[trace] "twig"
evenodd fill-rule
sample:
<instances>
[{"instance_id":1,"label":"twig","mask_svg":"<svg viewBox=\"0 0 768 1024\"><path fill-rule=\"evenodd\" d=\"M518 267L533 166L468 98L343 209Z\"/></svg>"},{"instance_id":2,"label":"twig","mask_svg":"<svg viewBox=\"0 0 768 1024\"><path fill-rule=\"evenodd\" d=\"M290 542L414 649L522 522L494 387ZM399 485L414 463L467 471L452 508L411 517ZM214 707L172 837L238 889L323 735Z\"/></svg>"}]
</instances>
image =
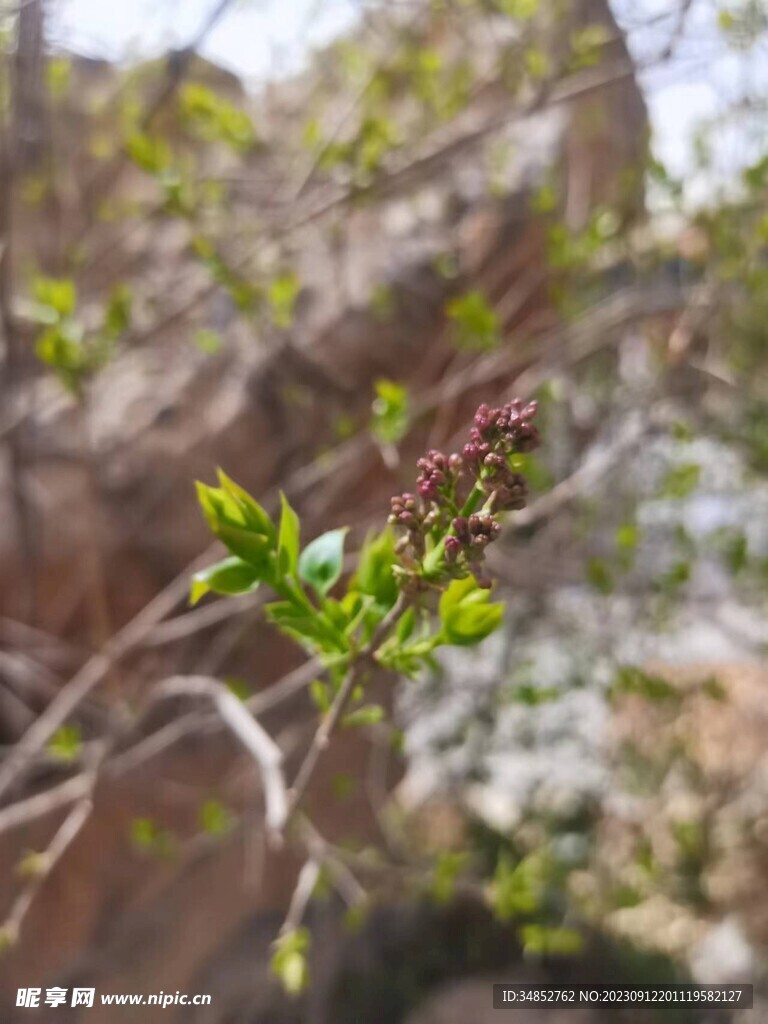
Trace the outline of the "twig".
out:
<instances>
[{"instance_id":1,"label":"twig","mask_svg":"<svg viewBox=\"0 0 768 1024\"><path fill-rule=\"evenodd\" d=\"M300 871L295 889L292 896L287 914L279 933L280 936L286 935L298 928L303 920L309 903L320 874L320 862L311 856L305 863Z\"/></svg>"},{"instance_id":2,"label":"twig","mask_svg":"<svg viewBox=\"0 0 768 1024\"><path fill-rule=\"evenodd\" d=\"M358 906L366 902L368 898L367 893L348 866L336 853L334 849L307 818L303 816L299 822L298 834L310 855L300 871L284 922L278 934L283 936L295 930L302 924L322 867L326 868L331 881L348 906Z\"/></svg>"},{"instance_id":3,"label":"twig","mask_svg":"<svg viewBox=\"0 0 768 1024\"><path fill-rule=\"evenodd\" d=\"M627 421L619 435L601 451L593 453L573 473L527 507L516 513L510 524L516 530L524 529L548 519L565 506L577 499L597 484L628 452L636 446L656 423L657 417L645 415L627 416Z\"/></svg>"},{"instance_id":4,"label":"twig","mask_svg":"<svg viewBox=\"0 0 768 1024\"><path fill-rule=\"evenodd\" d=\"M90 815L92 808L92 800L88 796L72 809L56 833L46 851L42 854L34 876L16 899L7 918L0 929L5 944L14 944L17 940L23 923L37 895L45 881L82 829ZM90 775L90 784L93 785L94 776Z\"/></svg>"},{"instance_id":5,"label":"twig","mask_svg":"<svg viewBox=\"0 0 768 1024\"><path fill-rule=\"evenodd\" d=\"M280 833L287 819L288 801L285 781L282 769L283 755L279 747L238 698L224 685L217 680L206 677L173 677L162 686L167 695L190 694L207 696L212 700L221 719L238 738L258 764L264 784L265 816L268 829L274 834Z\"/></svg>"},{"instance_id":6,"label":"twig","mask_svg":"<svg viewBox=\"0 0 768 1024\"><path fill-rule=\"evenodd\" d=\"M317 730L307 753L289 793L286 823L288 823L303 799L320 757L329 744L330 738L337 726L357 685L365 673L375 661L374 656L382 642L407 606L408 599L402 592L396 602L376 628L368 644L358 652L336 694L330 708Z\"/></svg>"},{"instance_id":7,"label":"twig","mask_svg":"<svg viewBox=\"0 0 768 1024\"><path fill-rule=\"evenodd\" d=\"M142 644L186 593L190 573L216 556L219 545L213 545L189 566L132 620L116 634L100 653L93 656L69 682L22 738L0 768L0 798L23 773L25 767L72 712L99 684L114 662ZM575 361L585 358L610 341L607 333L635 320L684 305L685 294L676 289L657 295L650 295L647 289L627 289L607 302L599 304L569 329L556 328L536 337L536 349L547 350L550 345L573 343ZM495 353L480 360L473 369L455 375L434 388L428 389L414 405L413 418L419 419L453 396L510 375L528 356L516 348ZM338 446L331 458L298 468L283 482L286 490L301 494L336 473L343 462L363 457L373 443L369 436L361 435ZM531 390L546 369L546 360L526 372L524 390Z\"/></svg>"},{"instance_id":8,"label":"twig","mask_svg":"<svg viewBox=\"0 0 768 1024\"><path fill-rule=\"evenodd\" d=\"M162 591L132 620L114 635L101 651L90 658L62 689L12 750L0 767L0 798L4 795L21 776L31 760L45 745L58 728L87 696L98 686L116 661L138 646L153 627L165 617L186 594L190 572L199 564L205 564L218 551L218 545L212 545L206 553Z\"/></svg>"},{"instance_id":9,"label":"twig","mask_svg":"<svg viewBox=\"0 0 768 1024\"><path fill-rule=\"evenodd\" d=\"M299 825L299 834L309 850L315 856L325 865L338 892L349 906L359 905L367 901L367 893L345 862L336 855L335 849L319 832L309 819L302 815Z\"/></svg>"}]
</instances>

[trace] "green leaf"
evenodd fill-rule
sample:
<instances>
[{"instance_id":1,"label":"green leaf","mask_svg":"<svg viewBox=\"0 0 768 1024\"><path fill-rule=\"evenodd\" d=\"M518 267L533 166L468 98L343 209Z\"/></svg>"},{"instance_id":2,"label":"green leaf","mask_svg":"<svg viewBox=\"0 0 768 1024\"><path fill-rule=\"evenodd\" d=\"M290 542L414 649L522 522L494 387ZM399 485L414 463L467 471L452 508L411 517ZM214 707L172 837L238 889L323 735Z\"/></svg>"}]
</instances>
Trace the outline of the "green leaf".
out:
<instances>
[{"instance_id":1,"label":"green leaf","mask_svg":"<svg viewBox=\"0 0 768 1024\"><path fill-rule=\"evenodd\" d=\"M171 161L171 151L167 142L163 139L145 134L137 131L127 139L125 145L126 151L130 159L140 168L150 174L158 174L169 166Z\"/></svg>"},{"instance_id":2,"label":"green leaf","mask_svg":"<svg viewBox=\"0 0 768 1024\"><path fill-rule=\"evenodd\" d=\"M657 587L661 592L669 594L678 590L689 581L691 572L691 563L684 558L673 563L661 576L656 582Z\"/></svg>"},{"instance_id":3,"label":"green leaf","mask_svg":"<svg viewBox=\"0 0 768 1024\"><path fill-rule=\"evenodd\" d=\"M498 4L499 10L515 20L527 20L533 17L539 9L541 4L541 0L497 0Z\"/></svg>"},{"instance_id":4,"label":"green leaf","mask_svg":"<svg viewBox=\"0 0 768 1024\"><path fill-rule=\"evenodd\" d=\"M65 57L51 57L46 61L46 70L47 86L53 100L59 100L67 94L71 83L72 61Z\"/></svg>"},{"instance_id":5,"label":"green leaf","mask_svg":"<svg viewBox=\"0 0 768 1024\"><path fill-rule=\"evenodd\" d=\"M459 646L469 646L479 643L493 632L500 626L504 612L504 603L490 604L490 590L478 587L473 576L465 579L454 580L442 594L439 605L439 613L441 624L441 635L445 642Z\"/></svg>"},{"instance_id":6,"label":"green leaf","mask_svg":"<svg viewBox=\"0 0 768 1024\"><path fill-rule=\"evenodd\" d=\"M580 932L574 929L565 927L552 927L536 924L528 924L521 928L521 936L525 953L541 956L573 956L579 953L583 947L583 938Z\"/></svg>"},{"instance_id":7,"label":"green leaf","mask_svg":"<svg viewBox=\"0 0 768 1024\"><path fill-rule=\"evenodd\" d=\"M329 654L346 653L349 646L346 637L324 616L316 612L314 614L290 601L280 601L266 606L265 613L269 621L273 622L282 632L299 642L304 648L313 651L317 650Z\"/></svg>"},{"instance_id":8,"label":"green leaf","mask_svg":"<svg viewBox=\"0 0 768 1024\"><path fill-rule=\"evenodd\" d=\"M466 868L469 856L466 852L446 851L439 855L434 868L431 889L431 893L435 902L441 905L449 904L453 899L455 894L456 881L461 871Z\"/></svg>"},{"instance_id":9,"label":"green leaf","mask_svg":"<svg viewBox=\"0 0 768 1024\"><path fill-rule=\"evenodd\" d=\"M274 569L273 549L268 539L262 535L253 533L235 527L221 526L217 532L217 536L233 554L245 560L258 570L259 576L264 581L272 581Z\"/></svg>"},{"instance_id":10,"label":"green leaf","mask_svg":"<svg viewBox=\"0 0 768 1024\"><path fill-rule=\"evenodd\" d=\"M310 543L301 554L298 564L298 570L301 579L312 586L321 596L325 596L341 576L343 565L344 540L348 528L342 528L326 532Z\"/></svg>"},{"instance_id":11,"label":"green leaf","mask_svg":"<svg viewBox=\"0 0 768 1024\"><path fill-rule=\"evenodd\" d=\"M633 551L637 548L640 537L640 530L636 523L629 522L619 526L616 531L615 538L617 547L621 550L627 552Z\"/></svg>"},{"instance_id":12,"label":"green leaf","mask_svg":"<svg viewBox=\"0 0 768 1024\"><path fill-rule=\"evenodd\" d=\"M354 776L347 773L336 773L331 779L331 788L333 795L336 800L343 801L350 799L354 793L358 782Z\"/></svg>"},{"instance_id":13,"label":"green leaf","mask_svg":"<svg viewBox=\"0 0 768 1024\"><path fill-rule=\"evenodd\" d=\"M104 332L111 339L117 338L127 330L131 323L132 309L132 294L130 288L126 285L119 284L113 288L108 301L104 319Z\"/></svg>"},{"instance_id":14,"label":"green leaf","mask_svg":"<svg viewBox=\"0 0 768 1024\"><path fill-rule=\"evenodd\" d=\"M232 814L222 803L214 799L208 799L201 805L199 816L200 825L203 831L211 836L220 837L230 833L234 825Z\"/></svg>"},{"instance_id":15,"label":"green leaf","mask_svg":"<svg viewBox=\"0 0 768 1024\"><path fill-rule=\"evenodd\" d=\"M232 553L250 563L259 570L259 579L269 580L274 572L274 559L275 529L267 514L255 500L220 471L221 488L214 488L198 482L197 487L198 499L212 532L227 546Z\"/></svg>"},{"instance_id":16,"label":"green leaf","mask_svg":"<svg viewBox=\"0 0 768 1024\"><path fill-rule=\"evenodd\" d=\"M606 563L602 558L594 557L588 560L586 568L587 579L590 585L597 591L602 594L606 595L612 592L614 584L611 572Z\"/></svg>"},{"instance_id":17,"label":"green leaf","mask_svg":"<svg viewBox=\"0 0 768 1024\"><path fill-rule=\"evenodd\" d=\"M42 306L52 311L61 319L71 316L75 308L77 296L74 282L69 279L57 279L45 277L39 277L33 282L32 289L35 300Z\"/></svg>"},{"instance_id":18,"label":"green leaf","mask_svg":"<svg viewBox=\"0 0 768 1024\"><path fill-rule=\"evenodd\" d=\"M415 627L416 621L416 609L411 605L406 610L400 618L397 624L396 633L396 639L399 644L404 644L411 636Z\"/></svg>"},{"instance_id":19,"label":"green leaf","mask_svg":"<svg viewBox=\"0 0 768 1024\"><path fill-rule=\"evenodd\" d=\"M233 498L243 511L246 523L256 531L262 533L274 541L276 534L275 527L266 511L248 492L229 478L223 470L219 468L218 475L220 486L229 496Z\"/></svg>"},{"instance_id":20,"label":"green leaf","mask_svg":"<svg viewBox=\"0 0 768 1024\"><path fill-rule=\"evenodd\" d=\"M307 957L310 945L310 934L306 928L296 928L279 937L274 946L274 951L271 962L272 970L280 980L286 992L293 997L302 993L308 984L309 976Z\"/></svg>"},{"instance_id":21,"label":"green leaf","mask_svg":"<svg viewBox=\"0 0 768 1024\"><path fill-rule=\"evenodd\" d=\"M276 326L285 329L289 328L293 321L296 301L301 291L301 283L297 275L291 271L276 277L270 284L268 290L268 297L272 313L272 318Z\"/></svg>"},{"instance_id":22,"label":"green leaf","mask_svg":"<svg viewBox=\"0 0 768 1024\"><path fill-rule=\"evenodd\" d=\"M220 351L223 344L221 334L214 330L205 328L201 328L194 333L193 338L193 342L200 351L206 354L212 355Z\"/></svg>"},{"instance_id":23,"label":"green leaf","mask_svg":"<svg viewBox=\"0 0 768 1024\"><path fill-rule=\"evenodd\" d=\"M220 141L239 152L245 152L252 148L256 142L256 135L252 121L246 112L242 111L208 87L197 83L188 83L180 91L179 99L182 116L187 125L200 138L206 141Z\"/></svg>"},{"instance_id":24,"label":"green leaf","mask_svg":"<svg viewBox=\"0 0 768 1024\"><path fill-rule=\"evenodd\" d=\"M536 913L540 908L548 890L551 877L549 858L547 852L536 852L529 854L516 863L506 850L499 855L491 889L494 912L499 919L504 921Z\"/></svg>"},{"instance_id":25,"label":"green leaf","mask_svg":"<svg viewBox=\"0 0 768 1024\"><path fill-rule=\"evenodd\" d=\"M446 315L456 324L455 341L457 348L471 350L485 350L496 347L500 340L500 328L497 314L489 305L482 293L474 291L451 300L446 307Z\"/></svg>"},{"instance_id":26,"label":"green leaf","mask_svg":"<svg viewBox=\"0 0 768 1024\"><path fill-rule=\"evenodd\" d=\"M208 591L223 595L233 595L254 592L261 580L260 574L254 565L238 557L229 557L194 574L192 578L190 594L190 603L194 606Z\"/></svg>"},{"instance_id":27,"label":"green leaf","mask_svg":"<svg viewBox=\"0 0 768 1024\"><path fill-rule=\"evenodd\" d=\"M175 836L170 830L162 828L152 819L144 817L133 819L130 826L130 836L133 846L139 850L166 859L171 858L175 853L177 848Z\"/></svg>"},{"instance_id":28,"label":"green leaf","mask_svg":"<svg viewBox=\"0 0 768 1024\"><path fill-rule=\"evenodd\" d=\"M130 826L130 830L131 840L134 846L140 849L147 850L151 849L155 841L158 830L157 826L153 820L145 817L133 819Z\"/></svg>"},{"instance_id":29,"label":"green leaf","mask_svg":"<svg viewBox=\"0 0 768 1024\"><path fill-rule=\"evenodd\" d=\"M281 503L281 516L278 541L278 554L280 573L293 576L297 573L300 545L300 525L298 515L290 505L284 493L280 491Z\"/></svg>"},{"instance_id":30,"label":"green leaf","mask_svg":"<svg viewBox=\"0 0 768 1024\"><path fill-rule=\"evenodd\" d=\"M375 382L376 398L372 405L371 431L378 440L385 444L396 444L408 432L410 421L408 392L404 387L391 380L381 379Z\"/></svg>"},{"instance_id":31,"label":"green leaf","mask_svg":"<svg viewBox=\"0 0 768 1024\"><path fill-rule=\"evenodd\" d=\"M611 690L611 695L620 694L632 695L641 697L652 702L677 701L681 699L681 692L662 677L647 672L635 666L625 665L620 667Z\"/></svg>"},{"instance_id":32,"label":"green leaf","mask_svg":"<svg viewBox=\"0 0 768 1024\"><path fill-rule=\"evenodd\" d=\"M558 700L563 695L559 689L552 687L544 687L531 684L521 684L510 689L502 697L511 703L517 703L532 707Z\"/></svg>"},{"instance_id":33,"label":"green leaf","mask_svg":"<svg viewBox=\"0 0 768 1024\"><path fill-rule=\"evenodd\" d=\"M343 718L341 723L343 727L351 727L372 726L378 724L385 716L384 708L377 704L365 705L350 712Z\"/></svg>"},{"instance_id":34,"label":"green leaf","mask_svg":"<svg viewBox=\"0 0 768 1024\"><path fill-rule=\"evenodd\" d=\"M320 680L314 680L310 685L309 691L314 704L321 713L327 712L331 705L331 700L328 685Z\"/></svg>"},{"instance_id":35,"label":"green leaf","mask_svg":"<svg viewBox=\"0 0 768 1024\"><path fill-rule=\"evenodd\" d=\"M52 326L41 334L36 343L36 357L53 369L64 386L74 393L78 393L86 376L91 368L91 363L88 352L83 344L81 331L70 322L59 325Z\"/></svg>"},{"instance_id":36,"label":"green leaf","mask_svg":"<svg viewBox=\"0 0 768 1024\"><path fill-rule=\"evenodd\" d=\"M665 477L661 487L660 496L666 498L683 499L689 496L697 487L700 481L701 469L700 465L693 463L678 466L669 470Z\"/></svg>"},{"instance_id":37,"label":"green leaf","mask_svg":"<svg viewBox=\"0 0 768 1024\"><path fill-rule=\"evenodd\" d=\"M360 552L357 569L350 587L374 598L376 602L387 609L394 605L398 595L397 582L392 570L396 562L395 547L396 540L394 533L389 527L377 534L369 533Z\"/></svg>"},{"instance_id":38,"label":"green leaf","mask_svg":"<svg viewBox=\"0 0 768 1024\"><path fill-rule=\"evenodd\" d=\"M47 748L50 754L57 760L64 762L71 762L78 757L82 748L82 741L81 732L78 726L74 724L64 724L57 729L48 741Z\"/></svg>"}]
</instances>

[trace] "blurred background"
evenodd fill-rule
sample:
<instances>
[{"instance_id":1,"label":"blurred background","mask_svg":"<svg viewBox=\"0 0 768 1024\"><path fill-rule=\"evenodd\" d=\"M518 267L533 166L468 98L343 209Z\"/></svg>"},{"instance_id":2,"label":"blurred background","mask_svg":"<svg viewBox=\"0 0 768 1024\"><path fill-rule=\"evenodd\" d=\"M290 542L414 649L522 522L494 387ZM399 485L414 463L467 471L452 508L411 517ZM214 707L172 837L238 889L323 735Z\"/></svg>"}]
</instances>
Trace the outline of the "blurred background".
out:
<instances>
[{"instance_id":1,"label":"blurred background","mask_svg":"<svg viewBox=\"0 0 768 1024\"><path fill-rule=\"evenodd\" d=\"M197 1024L484 1024L493 980L654 984L675 980L756 984L753 1011L665 1010L664 1021L768 1020L768 661L768 74L768 7L763 0L118 0L0 0L0 1020L187 1021ZM308 921L313 938L308 989L289 997L270 968L271 946L294 893L302 854L267 843L259 772L189 678L225 681L297 766L317 724L312 667L262 620L262 593L188 606L190 575L216 555L194 497L194 479L212 481L219 465L274 511L281 488L301 514L305 536L349 525L350 570L366 531L384 526L391 495L413 488L419 453L458 444L478 404L519 396L538 399L544 446L525 460L533 497L510 521L488 564L508 605L503 629L470 654L450 653L419 680L376 679L386 719L337 735L313 782L309 808L325 845ZM15 1008L20 986L96 987L95 1007ZM211 993L210 1007L100 1007L97 994L163 992ZM529 1024L592 1024L606 1014L529 1010ZM627 1009L610 1019L644 1024L653 1014Z\"/></svg>"}]
</instances>

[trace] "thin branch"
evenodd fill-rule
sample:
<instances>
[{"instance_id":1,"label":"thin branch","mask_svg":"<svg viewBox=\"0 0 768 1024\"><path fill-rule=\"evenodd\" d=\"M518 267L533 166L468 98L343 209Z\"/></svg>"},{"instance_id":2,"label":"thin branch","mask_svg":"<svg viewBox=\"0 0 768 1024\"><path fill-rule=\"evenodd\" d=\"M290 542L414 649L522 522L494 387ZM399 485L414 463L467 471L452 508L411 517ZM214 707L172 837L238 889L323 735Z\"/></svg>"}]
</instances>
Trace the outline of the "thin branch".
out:
<instances>
[{"instance_id":1,"label":"thin branch","mask_svg":"<svg viewBox=\"0 0 768 1024\"><path fill-rule=\"evenodd\" d=\"M382 643L407 606L409 600L402 592L396 602L376 628L368 644L358 652L336 694L330 708L317 730L307 753L289 793L286 822L290 821L303 799L322 753L327 749L330 739L346 709L353 692L364 675L375 663L375 654Z\"/></svg>"},{"instance_id":2,"label":"thin branch","mask_svg":"<svg viewBox=\"0 0 768 1024\"><path fill-rule=\"evenodd\" d=\"M207 696L212 700L221 719L236 736L258 764L264 784L265 816L268 829L275 834L282 830L287 819L288 801L285 781L282 769L283 755L279 747L238 698L224 685L217 680L206 677L174 677L162 685L165 695L191 694Z\"/></svg>"},{"instance_id":3,"label":"thin branch","mask_svg":"<svg viewBox=\"0 0 768 1024\"><path fill-rule=\"evenodd\" d=\"M320 874L321 865L315 858L311 857L305 863L300 871L295 889L292 896L287 914L279 933L280 936L286 935L298 928L302 922Z\"/></svg>"},{"instance_id":4,"label":"thin branch","mask_svg":"<svg viewBox=\"0 0 768 1024\"><path fill-rule=\"evenodd\" d=\"M161 592L132 620L114 635L101 651L91 657L63 688L11 751L0 767L0 798L20 779L32 759L85 698L100 684L116 661L140 645L144 638L186 595L190 571L195 567L190 567ZM200 558L195 561L194 566L204 564L218 552L218 545L214 545Z\"/></svg>"},{"instance_id":5,"label":"thin branch","mask_svg":"<svg viewBox=\"0 0 768 1024\"><path fill-rule=\"evenodd\" d=\"M325 840L315 827L306 817L302 816L299 822L298 835L308 851L309 855L299 874L286 917L279 931L281 937L299 928L305 917L308 906L320 875L321 868L325 867L332 883L348 906L359 906L367 901L368 897L365 890L346 863L337 855L333 846Z\"/></svg>"},{"instance_id":6,"label":"thin branch","mask_svg":"<svg viewBox=\"0 0 768 1024\"><path fill-rule=\"evenodd\" d=\"M41 854L35 866L35 873L26 886L16 899L7 918L0 928L0 934L5 945L16 943L26 917L37 895L52 871L81 831L92 811L92 800L87 796L70 811L45 852ZM90 784L93 785L94 776L90 775Z\"/></svg>"}]
</instances>

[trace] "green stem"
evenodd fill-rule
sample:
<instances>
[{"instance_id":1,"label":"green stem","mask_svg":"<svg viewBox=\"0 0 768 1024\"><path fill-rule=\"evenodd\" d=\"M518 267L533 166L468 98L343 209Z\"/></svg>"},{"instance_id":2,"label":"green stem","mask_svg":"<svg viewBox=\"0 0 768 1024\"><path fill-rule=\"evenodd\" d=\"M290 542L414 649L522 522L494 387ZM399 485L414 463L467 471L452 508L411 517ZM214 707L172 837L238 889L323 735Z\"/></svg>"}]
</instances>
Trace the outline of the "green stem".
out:
<instances>
[{"instance_id":1,"label":"green stem","mask_svg":"<svg viewBox=\"0 0 768 1024\"><path fill-rule=\"evenodd\" d=\"M437 575L438 568L443 559L445 544L445 538L456 534L451 526L446 533L423 561L424 574L427 579ZM480 483L476 482L469 494L459 514L463 517L467 517L476 511L484 495L484 491Z\"/></svg>"}]
</instances>

